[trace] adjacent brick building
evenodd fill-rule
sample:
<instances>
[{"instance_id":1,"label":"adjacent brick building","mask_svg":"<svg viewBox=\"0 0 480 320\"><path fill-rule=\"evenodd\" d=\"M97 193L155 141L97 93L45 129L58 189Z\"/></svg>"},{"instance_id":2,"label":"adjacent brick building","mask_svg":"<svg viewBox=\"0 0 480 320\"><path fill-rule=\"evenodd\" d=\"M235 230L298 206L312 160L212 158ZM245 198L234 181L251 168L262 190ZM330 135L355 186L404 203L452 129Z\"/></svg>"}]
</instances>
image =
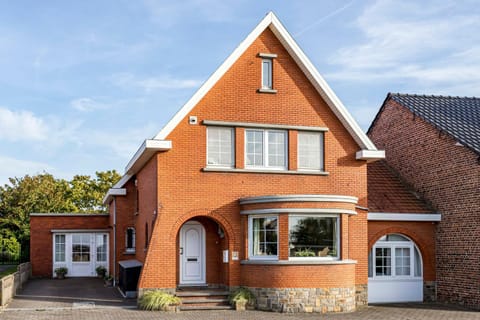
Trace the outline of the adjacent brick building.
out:
<instances>
[{"instance_id":1,"label":"adjacent brick building","mask_svg":"<svg viewBox=\"0 0 480 320\"><path fill-rule=\"evenodd\" d=\"M478 225L480 218L480 99L475 98L399 94L389 94L367 133L376 146L386 151L386 161L417 194L425 199L436 212L441 213L442 219L436 229L436 269L437 297L439 301L453 302L480 309L480 229Z\"/></svg>"}]
</instances>

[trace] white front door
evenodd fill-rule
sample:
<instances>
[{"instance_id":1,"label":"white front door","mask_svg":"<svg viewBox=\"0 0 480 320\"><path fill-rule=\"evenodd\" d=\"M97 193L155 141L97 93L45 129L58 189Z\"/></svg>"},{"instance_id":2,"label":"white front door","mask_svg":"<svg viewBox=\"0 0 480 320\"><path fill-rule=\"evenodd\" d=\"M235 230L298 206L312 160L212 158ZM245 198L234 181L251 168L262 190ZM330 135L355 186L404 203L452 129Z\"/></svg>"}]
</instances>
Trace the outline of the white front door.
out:
<instances>
[{"instance_id":1,"label":"white front door","mask_svg":"<svg viewBox=\"0 0 480 320\"><path fill-rule=\"evenodd\" d=\"M79 233L77 234L72 234L71 249L71 272L69 269L69 276L78 277L86 276L90 276L94 275L94 257L92 256L93 252L94 242L94 235L90 234L83 234Z\"/></svg>"},{"instance_id":2,"label":"white front door","mask_svg":"<svg viewBox=\"0 0 480 320\"><path fill-rule=\"evenodd\" d=\"M179 258L180 264L180 284L192 285L201 284L205 284L205 229L198 221L189 221L183 225L180 231L180 254Z\"/></svg>"}]
</instances>

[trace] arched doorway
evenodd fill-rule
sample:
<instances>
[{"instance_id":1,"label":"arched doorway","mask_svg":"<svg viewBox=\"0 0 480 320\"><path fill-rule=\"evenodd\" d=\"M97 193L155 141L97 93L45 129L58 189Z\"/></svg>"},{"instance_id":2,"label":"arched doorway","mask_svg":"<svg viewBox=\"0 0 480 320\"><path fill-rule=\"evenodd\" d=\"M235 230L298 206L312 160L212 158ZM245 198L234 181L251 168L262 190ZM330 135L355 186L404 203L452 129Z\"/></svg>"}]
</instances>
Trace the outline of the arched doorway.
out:
<instances>
[{"instance_id":1,"label":"arched doorway","mask_svg":"<svg viewBox=\"0 0 480 320\"><path fill-rule=\"evenodd\" d=\"M189 221L184 224L180 230L179 239L180 250L179 251L179 274L180 278L179 281L181 285L194 285L205 284L206 280L205 255L206 250L205 245L205 229L201 223L197 221Z\"/></svg>"},{"instance_id":2,"label":"arched doorway","mask_svg":"<svg viewBox=\"0 0 480 320\"><path fill-rule=\"evenodd\" d=\"M400 234L389 234L380 238L373 246L369 253L368 274L368 303L375 303L412 302L419 302L423 301L423 284L422 261L421 254L414 242L405 236Z\"/></svg>"}]
</instances>

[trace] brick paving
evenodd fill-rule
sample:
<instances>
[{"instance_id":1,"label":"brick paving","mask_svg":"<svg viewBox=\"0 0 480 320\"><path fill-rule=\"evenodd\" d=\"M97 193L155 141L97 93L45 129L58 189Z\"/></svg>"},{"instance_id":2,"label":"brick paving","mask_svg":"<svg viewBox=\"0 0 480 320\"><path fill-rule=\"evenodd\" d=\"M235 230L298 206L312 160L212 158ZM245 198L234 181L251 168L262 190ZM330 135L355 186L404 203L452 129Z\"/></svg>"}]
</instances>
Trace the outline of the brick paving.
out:
<instances>
[{"instance_id":1,"label":"brick paving","mask_svg":"<svg viewBox=\"0 0 480 320\"><path fill-rule=\"evenodd\" d=\"M421 304L406 304L404 305L395 305L373 306L368 307L356 312L344 314L284 314L268 312L254 311L237 312L235 311L209 311L187 312L172 313L158 312L151 312L114 307L90 308L77 308L37 311L9 311L7 310L0 314L0 319L5 320L25 320L30 319L34 320L51 319L100 319L125 320L130 319L134 320L139 319L167 319L178 320L182 319L203 320L237 319L253 320L298 319L312 319L327 320L338 319L399 320L449 320L480 319L480 312L465 310L458 308L432 304L423 305Z\"/></svg>"}]
</instances>

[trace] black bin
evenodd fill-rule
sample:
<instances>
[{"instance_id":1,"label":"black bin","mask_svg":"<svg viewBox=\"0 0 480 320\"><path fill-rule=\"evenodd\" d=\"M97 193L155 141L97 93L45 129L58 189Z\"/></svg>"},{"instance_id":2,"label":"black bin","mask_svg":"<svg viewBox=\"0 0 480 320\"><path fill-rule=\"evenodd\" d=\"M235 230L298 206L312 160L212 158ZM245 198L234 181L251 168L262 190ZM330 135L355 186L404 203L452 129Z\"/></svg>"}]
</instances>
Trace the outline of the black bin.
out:
<instances>
[{"instance_id":1,"label":"black bin","mask_svg":"<svg viewBox=\"0 0 480 320\"><path fill-rule=\"evenodd\" d=\"M125 260L119 262L119 287L126 297L132 298L136 297L137 286L142 266L142 263L137 260Z\"/></svg>"}]
</instances>

